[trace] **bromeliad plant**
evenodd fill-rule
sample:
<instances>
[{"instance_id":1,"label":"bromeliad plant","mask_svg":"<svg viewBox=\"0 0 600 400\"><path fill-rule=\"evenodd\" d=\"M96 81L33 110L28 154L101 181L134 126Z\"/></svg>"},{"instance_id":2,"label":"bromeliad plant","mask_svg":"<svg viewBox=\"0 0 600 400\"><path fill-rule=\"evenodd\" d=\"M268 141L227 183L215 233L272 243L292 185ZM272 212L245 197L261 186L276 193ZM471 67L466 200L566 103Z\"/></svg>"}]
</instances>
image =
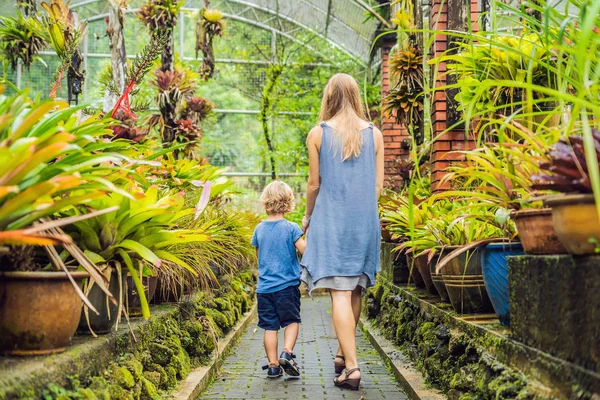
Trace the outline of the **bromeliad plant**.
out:
<instances>
[{"instance_id":1,"label":"bromeliad plant","mask_svg":"<svg viewBox=\"0 0 600 400\"><path fill-rule=\"evenodd\" d=\"M31 101L24 92L15 96L0 98L0 113L3 117L0 126L0 245L19 245L42 246L50 263L50 269L68 271L66 257L70 255L75 265L83 267L102 290L112 297L106 288L104 279L94 264L74 243L69 235L63 233L60 227L115 210L110 208L91 210L72 218L56 219L58 213L89 202L116 188L102 176L124 160L123 156L97 151L106 146L100 142L103 136L110 132L107 128L110 121L91 118L80 123L75 113L81 108L68 108L66 103L51 100L38 104ZM73 280L74 288L91 310L95 310ZM15 249L9 253L27 255L27 251ZM67 251L61 256L56 249L57 244ZM15 264L7 267L13 268L20 263L14 259Z\"/></svg>"},{"instance_id":2,"label":"bromeliad plant","mask_svg":"<svg viewBox=\"0 0 600 400\"><path fill-rule=\"evenodd\" d=\"M201 51L203 55L199 73L202 78L207 81L214 75L215 63L213 45L213 39L218 36L223 36L225 25L222 12L216 9L203 8L199 11L196 26L196 58L198 58L198 52Z\"/></svg>"},{"instance_id":3,"label":"bromeliad plant","mask_svg":"<svg viewBox=\"0 0 600 400\"><path fill-rule=\"evenodd\" d=\"M4 59L10 63L12 69L16 71L18 62L28 69L38 56L39 52L45 48L47 44L43 27L37 18L23 15L19 10L15 16L4 16L0 18L0 49Z\"/></svg>"},{"instance_id":4,"label":"bromeliad plant","mask_svg":"<svg viewBox=\"0 0 600 400\"><path fill-rule=\"evenodd\" d=\"M559 192L569 192L592 193L592 183L590 179L591 174L590 167L586 159L584 140L582 136L573 135L559 141L554 145L549 153L549 158L540 163L540 168L543 172L538 173L531 177L532 187L539 190L551 190ZM596 160L600 160L600 131L593 128L592 133L596 155Z\"/></svg>"},{"instance_id":5,"label":"bromeliad plant","mask_svg":"<svg viewBox=\"0 0 600 400\"><path fill-rule=\"evenodd\" d=\"M96 263L118 268L124 265L131 275L140 298L144 317L148 318L150 313L140 276L138 271L150 268L152 272L160 274L166 271L182 268L194 277L204 283L215 279L212 272L186 256L185 248L191 244L208 242L210 239L202 229L181 229L180 225L184 219L199 211L192 208L185 208L183 192L161 194L158 186L154 185L145 190L135 183L131 183L126 190L133 195L133 199L118 193L112 193L89 202L86 207L101 209L119 206L118 210L100 216L75 223L68 230L85 251L86 255ZM83 213L82 209L78 209L69 214L76 216ZM207 200L206 194L203 200Z\"/></svg>"}]
</instances>

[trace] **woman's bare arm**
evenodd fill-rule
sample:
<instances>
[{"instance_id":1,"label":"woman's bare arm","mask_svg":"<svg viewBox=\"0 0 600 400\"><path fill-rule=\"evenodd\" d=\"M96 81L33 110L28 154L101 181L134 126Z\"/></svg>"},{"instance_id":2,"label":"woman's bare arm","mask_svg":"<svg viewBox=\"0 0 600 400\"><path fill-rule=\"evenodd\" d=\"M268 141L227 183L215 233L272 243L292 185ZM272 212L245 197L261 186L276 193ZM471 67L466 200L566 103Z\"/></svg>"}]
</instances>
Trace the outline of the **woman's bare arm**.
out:
<instances>
[{"instance_id":1,"label":"woman's bare arm","mask_svg":"<svg viewBox=\"0 0 600 400\"><path fill-rule=\"evenodd\" d=\"M376 156L376 183L377 197L378 199L383 188L384 180L384 145L383 136L380 130L374 127L374 136Z\"/></svg>"},{"instance_id":2,"label":"woman's bare arm","mask_svg":"<svg viewBox=\"0 0 600 400\"><path fill-rule=\"evenodd\" d=\"M306 195L306 210L305 215L308 219L312 214L320 186L320 165L319 154L322 137L322 128L318 126L310 131L307 138L307 144L309 160L309 174ZM306 230L308 223L303 221L303 230Z\"/></svg>"}]
</instances>

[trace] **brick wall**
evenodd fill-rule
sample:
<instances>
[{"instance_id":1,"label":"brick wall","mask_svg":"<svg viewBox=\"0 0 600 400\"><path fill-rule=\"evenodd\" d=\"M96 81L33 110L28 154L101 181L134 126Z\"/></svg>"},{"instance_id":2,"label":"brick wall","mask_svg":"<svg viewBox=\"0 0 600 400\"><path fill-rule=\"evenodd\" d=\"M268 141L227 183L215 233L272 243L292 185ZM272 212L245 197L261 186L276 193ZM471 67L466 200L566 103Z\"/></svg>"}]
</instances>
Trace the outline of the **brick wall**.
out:
<instances>
[{"instance_id":1,"label":"brick wall","mask_svg":"<svg viewBox=\"0 0 600 400\"><path fill-rule=\"evenodd\" d=\"M381 130L383 135L385 159L385 169L386 185L391 186L398 187L403 179L399 175L398 169L396 164L399 159L409 157L409 151L402 148L402 141L409 137L407 130L402 126L396 123L394 117L382 117L382 121ZM382 99L386 96L390 89L390 82L389 59L390 50L396 42L389 38L382 44Z\"/></svg>"},{"instance_id":2,"label":"brick wall","mask_svg":"<svg viewBox=\"0 0 600 400\"><path fill-rule=\"evenodd\" d=\"M449 183L440 184L440 181L444 174L447 167L455 163L464 161L464 156L452 152L459 150L473 149L475 145L473 135L466 135L464 130L460 129L446 132L447 128L448 106L446 92L440 91L435 93L432 106L433 137L436 139L433 145L431 161L432 181L432 188L434 192L449 189ZM456 1L448 0L432 0L432 4L430 20L430 28L442 31L449 29L460 29L459 25L465 21L451 21L455 16L454 12L448 14L448 7L456 7L465 3L461 0ZM441 55L448 49L448 36L439 33L435 38L432 56L436 57ZM437 88L446 85L446 76L442 76L446 71L446 64L441 64L437 70L436 84ZM478 0L471 0L471 21L476 21L478 17Z\"/></svg>"}]
</instances>

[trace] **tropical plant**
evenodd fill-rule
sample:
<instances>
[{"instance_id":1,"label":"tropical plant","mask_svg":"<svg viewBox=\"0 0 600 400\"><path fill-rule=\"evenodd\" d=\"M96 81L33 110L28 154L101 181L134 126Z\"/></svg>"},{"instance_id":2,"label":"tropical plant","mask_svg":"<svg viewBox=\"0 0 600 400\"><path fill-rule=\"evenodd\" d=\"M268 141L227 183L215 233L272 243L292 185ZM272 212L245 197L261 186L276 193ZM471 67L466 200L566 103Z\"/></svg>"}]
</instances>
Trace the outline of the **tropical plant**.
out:
<instances>
[{"instance_id":1,"label":"tropical plant","mask_svg":"<svg viewBox=\"0 0 600 400\"><path fill-rule=\"evenodd\" d=\"M54 98L57 88L63 77L64 72L67 71L68 87L68 99L70 103L75 95L76 102L78 94L82 93L83 82L85 75L85 71L80 70L83 64L83 59L79 47L83 39L87 25L87 22L78 23L74 18L73 14L70 9L70 0L51 0L50 3L43 2L41 5L47 13L43 20L43 24L47 32L49 42L62 62L59 66L55 74L55 82L53 86L49 97Z\"/></svg>"},{"instance_id":2,"label":"tropical plant","mask_svg":"<svg viewBox=\"0 0 600 400\"><path fill-rule=\"evenodd\" d=\"M196 58L198 58L198 52L202 51L203 57L199 72L201 77L206 81L210 79L214 73L215 63L213 45L213 40L215 36L223 36L225 24L222 12L216 9L203 8L199 12L196 27Z\"/></svg>"},{"instance_id":3,"label":"tropical plant","mask_svg":"<svg viewBox=\"0 0 600 400\"><path fill-rule=\"evenodd\" d=\"M104 209L119 206L118 210L93 218L74 223L68 230L84 250L85 254L96 263L119 266L125 265L131 275L141 300L144 317L149 318L149 309L138 270L146 266L152 268L153 272L160 274L164 268L182 268L204 283L215 279L211 271L203 268L193 261L188 262L181 258L182 253L171 252L171 247L177 244L182 245L204 242L211 240L202 229L179 229L179 224L183 218L195 214L194 208L184 208L184 196L182 192L161 195L158 186L153 186L143 191L137 184L131 183L127 188L133 199L118 193L112 193L89 202L86 206L98 209ZM75 216L82 214L82 210L76 209L68 214Z\"/></svg>"},{"instance_id":4,"label":"tropical plant","mask_svg":"<svg viewBox=\"0 0 600 400\"><path fill-rule=\"evenodd\" d=\"M571 192L592 193L593 187L590 179L591 173L590 168L586 159L584 139L582 136L574 135L562 139L552 147L549 153L549 160L545 160L539 165L540 169L547 173L539 173L531 177L532 185L533 189L546 190L551 190L561 192ZM600 161L600 131L596 129L592 129L592 133L596 155L596 159Z\"/></svg>"},{"instance_id":5,"label":"tropical plant","mask_svg":"<svg viewBox=\"0 0 600 400\"><path fill-rule=\"evenodd\" d=\"M383 112L386 117L395 117L396 123L406 126L412 123L419 124L422 119L423 105L423 95L422 88L418 87L412 88L405 84L402 84L389 91L384 100Z\"/></svg>"},{"instance_id":6,"label":"tropical plant","mask_svg":"<svg viewBox=\"0 0 600 400\"><path fill-rule=\"evenodd\" d=\"M67 103L50 100L39 104L32 103L24 92L15 96L0 98L0 113L3 117L0 126L0 244L15 246L27 245L42 246L51 265L51 269L59 269L68 272L67 264L74 263L74 267L81 266L88 272L99 287L111 297L106 288L104 279L94 264L60 228L66 225L114 211L114 208L89 210L74 217L56 219L58 213L86 203L105 195L107 191L118 190L101 176L125 159L121 155L99 152L105 146L100 143L103 136L110 132L107 128L110 121L91 118L78 124L76 113L81 107L68 108ZM20 255L27 258L30 251L12 246L13 268L20 264L14 257ZM72 281L76 291L90 308L95 311L77 284ZM62 255L55 249L57 244L67 251ZM73 260L66 260L69 254Z\"/></svg>"},{"instance_id":7,"label":"tropical plant","mask_svg":"<svg viewBox=\"0 0 600 400\"><path fill-rule=\"evenodd\" d=\"M412 47L405 50L397 50L390 59L390 71L391 75L397 78L399 82L406 85L410 89L418 88L422 90L424 77L423 70L423 57L417 48Z\"/></svg>"},{"instance_id":8,"label":"tropical plant","mask_svg":"<svg viewBox=\"0 0 600 400\"><path fill-rule=\"evenodd\" d=\"M4 58L10 63L13 70L16 70L18 62L21 61L23 66L29 70L31 65L37 57L38 53L47 45L43 28L38 19L33 17L24 16L19 10L15 16L3 16L0 20L0 49Z\"/></svg>"},{"instance_id":9,"label":"tropical plant","mask_svg":"<svg viewBox=\"0 0 600 400\"><path fill-rule=\"evenodd\" d=\"M197 87L195 82L197 75L188 69L171 71L156 71L156 79L151 83L158 88L158 102L160 114L151 115L147 121L148 128L158 125L163 144L168 145L174 142L184 144L183 154L189 159L193 159L195 155L194 150L200 138L201 131L197 121L201 121L201 117L205 116L209 109L209 105L205 100L192 95ZM178 155L180 151L176 150L174 154Z\"/></svg>"},{"instance_id":10,"label":"tropical plant","mask_svg":"<svg viewBox=\"0 0 600 400\"><path fill-rule=\"evenodd\" d=\"M174 54L174 48L173 31L178 19L179 13L185 1L177 0L148 0L140 9L138 13L138 17L148 28L152 36L164 36L163 49L161 60L161 72L173 70Z\"/></svg>"}]
</instances>

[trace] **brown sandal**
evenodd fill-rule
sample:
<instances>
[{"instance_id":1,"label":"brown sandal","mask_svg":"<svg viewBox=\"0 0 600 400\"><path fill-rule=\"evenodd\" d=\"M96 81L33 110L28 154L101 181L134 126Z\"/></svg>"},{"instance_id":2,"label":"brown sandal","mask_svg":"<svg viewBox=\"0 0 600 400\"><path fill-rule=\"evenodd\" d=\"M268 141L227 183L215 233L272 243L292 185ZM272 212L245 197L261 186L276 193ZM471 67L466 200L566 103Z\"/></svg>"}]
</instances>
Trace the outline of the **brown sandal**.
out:
<instances>
[{"instance_id":1,"label":"brown sandal","mask_svg":"<svg viewBox=\"0 0 600 400\"><path fill-rule=\"evenodd\" d=\"M342 373L345 368L345 363L345 359L343 355L336 355L334 359L334 363L335 373L339 375ZM344 361L343 363L340 363L336 362L336 358L337 360L338 358Z\"/></svg>"},{"instance_id":2,"label":"brown sandal","mask_svg":"<svg viewBox=\"0 0 600 400\"><path fill-rule=\"evenodd\" d=\"M356 371L360 371L360 368L355 368L348 370L344 370L345 379L341 382L338 377L334 379L334 385L340 388L355 390L359 390L361 378L349 378L349 375Z\"/></svg>"}]
</instances>

